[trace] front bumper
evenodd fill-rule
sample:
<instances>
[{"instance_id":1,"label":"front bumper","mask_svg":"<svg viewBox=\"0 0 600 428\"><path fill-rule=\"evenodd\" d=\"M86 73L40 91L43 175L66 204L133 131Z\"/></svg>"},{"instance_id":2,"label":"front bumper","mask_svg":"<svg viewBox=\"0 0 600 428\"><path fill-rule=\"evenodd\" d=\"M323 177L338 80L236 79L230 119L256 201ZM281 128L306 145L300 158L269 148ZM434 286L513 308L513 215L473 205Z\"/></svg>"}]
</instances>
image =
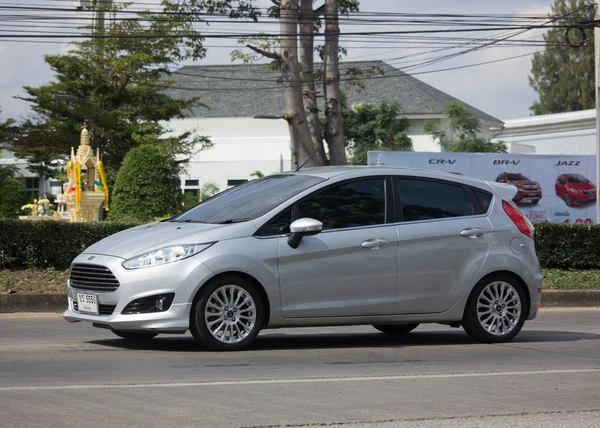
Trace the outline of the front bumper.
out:
<instances>
[{"instance_id":1,"label":"front bumper","mask_svg":"<svg viewBox=\"0 0 600 428\"><path fill-rule=\"evenodd\" d=\"M193 298L200 287L213 273L195 257L165 265L126 271L121 265L123 258L101 255L93 255L93 260L88 260L91 254L83 254L75 259L73 263L92 264L108 268L119 281L119 286L115 291L86 290L73 287L69 282L68 291L68 308L62 316L68 322L87 321L113 330L146 331L170 333L182 333L189 329L190 314ZM132 301L140 298L173 292L175 296L170 307L166 311L136 314L122 314L123 309ZM96 294L98 303L103 314L97 315L84 314L77 311L74 304L77 300L77 293Z\"/></svg>"}]
</instances>

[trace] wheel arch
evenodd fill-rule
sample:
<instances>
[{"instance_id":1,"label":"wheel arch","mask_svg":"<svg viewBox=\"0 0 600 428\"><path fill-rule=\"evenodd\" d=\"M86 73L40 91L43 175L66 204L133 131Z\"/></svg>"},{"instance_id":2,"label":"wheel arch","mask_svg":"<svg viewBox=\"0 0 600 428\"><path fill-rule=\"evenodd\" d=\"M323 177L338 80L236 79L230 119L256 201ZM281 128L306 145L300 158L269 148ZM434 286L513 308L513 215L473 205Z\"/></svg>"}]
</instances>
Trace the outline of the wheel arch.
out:
<instances>
[{"instance_id":1,"label":"wheel arch","mask_svg":"<svg viewBox=\"0 0 600 428\"><path fill-rule=\"evenodd\" d=\"M527 301L525 307L525 315L526 320L529 315L531 304L531 297L529 288L524 280L517 274L511 271L505 270L498 270L489 273L482 277L469 292L469 296L463 310L463 316L464 316L469 305L470 298L473 298L474 292L478 285L483 282L489 279L489 277L497 275L503 275L508 276L515 280L522 288L525 294Z\"/></svg>"},{"instance_id":2,"label":"wheel arch","mask_svg":"<svg viewBox=\"0 0 600 428\"><path fill-rule=\"evenodd\" d=\"M255 287L261 298L264 308L264 323L263 328L268 326L271 313L271 307L268 296L264 287L256 278L249 274L244 272L232 270L218 273L210 278L203 284L198 289L195 293L194 297L192 300L192 309L198 300L205 285L219 278L230 276L235 276L250 282ZM190 323L192 322L193 310L190 310Z\"/></svg>"}]
</instances>

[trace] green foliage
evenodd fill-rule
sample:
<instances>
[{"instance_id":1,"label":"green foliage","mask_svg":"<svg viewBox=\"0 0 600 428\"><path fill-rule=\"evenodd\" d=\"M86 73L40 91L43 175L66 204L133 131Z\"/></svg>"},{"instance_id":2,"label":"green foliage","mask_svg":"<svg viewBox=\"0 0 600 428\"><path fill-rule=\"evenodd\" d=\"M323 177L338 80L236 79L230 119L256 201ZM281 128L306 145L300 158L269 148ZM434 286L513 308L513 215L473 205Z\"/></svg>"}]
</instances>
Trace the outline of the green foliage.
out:
<instances>
[{"instance_id":1,"label":"green foliage","mask_svg":"<svg viewBox=\"0 0 600 428\"><path fill-rule=\"evenodd\" d=\"M111 210L108 217L112 220L118 220L145 222L172 215L181 211L182 195L181 195L179 174L180 170L179 166L168 151L163 146L153 145L144 145L133 149L127 155L117 176L112 195Z\"/></svg>"},{"instance_id":2,"label":"green foliage","mask_svg":"<svg viewBox=\"0 0 600 428\"><path fill-rule=\"evenodd\" d=\"M216 183L212 182L206 182L202 187L200 193L200 201L203 201L210 198L211 197L220 192L220 188L219 187Z\"/></svg>"},{"instance_id":3,"label":"green foliage","mask_svg":"<svg viewBox=\"0 0 600 428\"><path fill-rule=\"evenodd\" d=\"M589 225L553 223L535 223L536 233L536 251L543 267L566 269L600 269L600 225Z\"/></svg>"},{"instance_id":4,"label":"green foliage","mask_svg":"<svg viewBox=\"0 0 600 428\"><path fill-rule=\"evenodd\" d=\"M25 186L18 180L13 178L8 177L0 181L0 218L18 218L21 211L21 207L25 204L27 199Z\"/></svg>"},{"instance_id":5,"label":"green foliage","mask_svg":"<svg viewBox=\"0 0 600 428\"><path fill-rule=\"evenodd\" d=\"M11 165L11 164L4 165L0 164L0 181L2 181L7 178L13 178L17 175L18 169L15 165Z\"/></svg>"},{"instance_id":6,"label":"green foliage","mask_svg":"<svg viewBox=\"0 0 600 428\"><path fill-rule=\"evenodd\" d=\"M108 236L138 224L124 224L109 222L85 223L71 223L49 220L38 221L6 220L0 219L0 269L39 268L46 268L67 269L74 258L86 248Z\"/></svg>"},{"instance_id":7,"label":"green foliage","mask_svg":"<svg viewBox=\"0 0 600 428\"><path fill-rule=\"evenodd\" d=\"M481 152L504 153L508 152L506 144L502 142L496 143L489 143L479 136L480 128L480 121L475 114L467 110L461 102L455 101L447 105L445 113L450 123L447 129L442 130L432 121L427 121L424 126L425 132L429 134L438 144L448 151L453 152Z\"/></svg>"},{"instance_id":8,"label":"green foliage","mask_svg":"<svg viewBox=\"0 0 600 428\"><path fill-rule=\"evenodd\" d=\"M186 191L183 195L183 205L184 209L187 209L192 207L199 203L200 199L199 198L199 193L196 189L196 191Z\"/></svg>"},{"instance_id":9,"label":"green foliage","mask_svg":"<svg viewBox=\"0 0 600 428\"><path fill-rule=\"evenodd\" d=\"M43 221L28 221L0 219L0 269L43 268L66 269L73 259L87 247L108 236L139 224L135 223L102 222L92 223L70 223L47 220ZM600 270L600 225L572 225L545 222L535 224L536 250L543 269L561 269ZM559 277L554 271L553 282L557 288L569 288L559 283L565 281L565 274ZM581 280L589 282L590 278Z\"/></svg>"},{"instance_id":10,"label":"green foliage","mask_svg":"<svg viewBox=\"0 0 600 428\"><path fill-rule=\"evenodd\" d=\"M12 119L7 119L3 121L0 118L0 150L8 145L9 141L13 139L15 133L17 130L16 121ZM2 109L0 107L0 114L2 113Z\"/></svg>"},{"instance_id":11,"label":"green foliage","mask_svg":"<svg viewBox=\"0 0 600 428\"><path fill-rule=\"evenodd\" d=\"M412 141L407 133L409 126L408 119L399 117L400 106L397 102L391 103L384 101L378 105L370 104L355 104L349 109L345 108L345 103L342 104L343 110L344 134L352 153L351 164L366 165L368 151L381 150L412 151Z\"/></svg>"},{"instance_id":12,"label":"green foliage","mask_svg":"<svg viewBox=\"0 0 600 428\"><path fill-rule=\"evenodd\" d=\"M257 170L250 174L250 177L260 178L264 177L264 175L261 171Z\"/></svg>"},{"instance_id":13,"label":"green foliage","mask_svg":"<svg viewBox=\"0 0 600 428\"><path fill-rule=\"evenodd\" d=\"M205 54L201 36L194 30L192 17L171 18L167 14L146 12L133 15L126 10L127 16L137 19L107 19L106 36L130 35L136 37L114 37L90 39L75 43L66 54L46 55L45 60L53 72L56 81L37 87L25 86L26 97L21 98L30 103L38 117L22 123L19 135L12 145L16 154L29 158L31 162L49 162L55 159L65 158L79 141L82 124L87 121L93 145L101 149L106 169L116 172L129 149L148 143L161 143L174 153L190 154L200 145L210 143L205 137L193 137L190 132L164 137L170 130L163 123L173 118L181 117L188 108L200 104L198 99L174 99L165 92L172 84L170 67L182 60L202 58ZM120 11L127 5L114 6L114 16L118 16ZM171 37L156 37L156 35L174 35ZM184 38L180 34L191 35Z\"/></svg>"},{"instance_id":14,"label":"green foliage","mask_svg":"<svg viewBox=\"0 0 600 428\"><path fill-rule=\"evenodd\" d=\"M536 115L576 111L595 108L595 72L594 49L594 29L592 25L584 30L586 43L580 47L569 46L566 42L566 29L558 26L572 25L577 26L582 22L594 20L594 5L587 0L555 0L549 16L562 16L551 25L557 26L548 30L543 37L546 44L546 49L535 54L532 61L531 75L529 77L530 86L539 94L539 99L529 109ZM579 29L569 31L569 39L573 42L581 42L583 38Z\"/></svg>"}]
</instances>

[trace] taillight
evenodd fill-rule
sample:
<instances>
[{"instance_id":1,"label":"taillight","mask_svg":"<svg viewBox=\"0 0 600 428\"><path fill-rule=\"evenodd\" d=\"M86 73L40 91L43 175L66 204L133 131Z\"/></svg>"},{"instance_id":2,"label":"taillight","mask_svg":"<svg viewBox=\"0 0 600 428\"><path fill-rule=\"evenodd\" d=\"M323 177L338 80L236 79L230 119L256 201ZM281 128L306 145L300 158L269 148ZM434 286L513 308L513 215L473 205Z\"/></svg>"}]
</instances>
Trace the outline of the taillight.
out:
<instances>
[{"instance_id":1,"label":"taillight","mask_svg":"<svg viewBox=\"0 0 600 428\"><path fill-rule=\"evenodd\" d=\"M507 214L518 228L520 232L533 239L533 226L527 218L513 203L503 200L502 203L503 208Z\"/></svg>"}]
</instances>

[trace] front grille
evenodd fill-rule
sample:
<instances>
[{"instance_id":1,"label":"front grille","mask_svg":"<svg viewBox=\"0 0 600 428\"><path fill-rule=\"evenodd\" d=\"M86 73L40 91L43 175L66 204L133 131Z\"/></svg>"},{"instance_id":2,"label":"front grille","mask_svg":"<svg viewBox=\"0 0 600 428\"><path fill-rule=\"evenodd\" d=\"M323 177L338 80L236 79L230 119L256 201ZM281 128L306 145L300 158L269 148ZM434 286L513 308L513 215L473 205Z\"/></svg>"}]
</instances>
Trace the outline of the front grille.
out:
<instances>
[{"instance_id":1,"label":"front grille","mask_svg":"<svg viewBox=\"0 0 600 428\"><path fill-rule=\"evenodd\" d=\"M120 283L111 271L107 268L103 266L87 264L73 264L69 278L71 287L85 290L104 291L114 291L119 287Z\"/></svg>"},{"instance_id":2,"label":"front grille","mask_svg":"<svg viewBox=\"0 0 600 428\"><path fill-rule=\"evenodd\" d=\"M537 190L538 188L538 186L536 185L525 184L524 186L523 184L523 188L526 190Z\"/></svg>"},{"instance_id":3,"label":"front grille","mask_svg":"<svg viewBox=\"0 0 600 428\"><path fill-rule=\"evenodd\" d=\"M116 307L116 305L99 304L99 315L106 315L104 316L112 315ZM77 301L73 301L73 309L78 312L78 305Z\"/></svg>"},{"instance_id":4,"label":"front grille","mask_svg":"<svg viewBox=\"0 0 600 428\"><path fill-rule=\"evenodd\" d=\"M585 189L584 194L589 195L595 193L595 190L586 190Z\"/></svg>"}]
</instances>

